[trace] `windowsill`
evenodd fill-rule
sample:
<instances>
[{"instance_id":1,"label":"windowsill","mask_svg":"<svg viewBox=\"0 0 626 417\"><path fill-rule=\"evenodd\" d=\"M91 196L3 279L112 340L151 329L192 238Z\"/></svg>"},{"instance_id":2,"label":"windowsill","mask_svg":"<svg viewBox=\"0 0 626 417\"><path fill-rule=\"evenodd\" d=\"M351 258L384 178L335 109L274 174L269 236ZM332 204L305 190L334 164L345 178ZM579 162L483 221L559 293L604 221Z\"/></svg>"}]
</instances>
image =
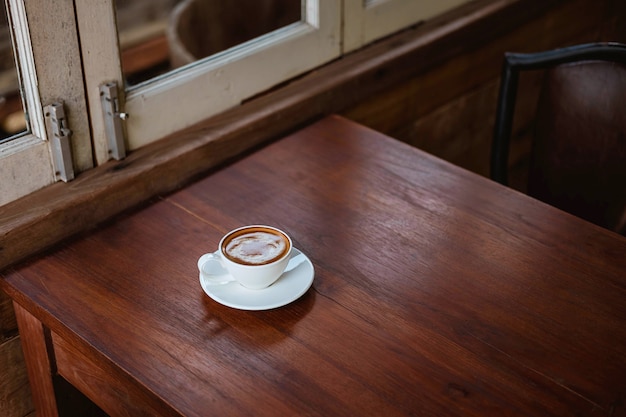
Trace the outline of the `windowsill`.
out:
<instances>
[{"instance_id":1,"label":"windowsill","mask_svg":"<svg viewBox=\"0 0 626 417\"><path fill-rule=\"evenodd\" d=\"M156 196L166 194L201 176L243 153L331 113L341 112L372 95L431 68L469 48L510 29L510 21L523 22L557 3L553 1L537 5L521 0L477 0L412 29L407 30L348 55L283 86L184 131L133 152L124 161L113 161L81 174L71 183L58 183L0 208L0 270L78 233L92 229L111 217L137 206Z\"/></svg>"}]
</instances>

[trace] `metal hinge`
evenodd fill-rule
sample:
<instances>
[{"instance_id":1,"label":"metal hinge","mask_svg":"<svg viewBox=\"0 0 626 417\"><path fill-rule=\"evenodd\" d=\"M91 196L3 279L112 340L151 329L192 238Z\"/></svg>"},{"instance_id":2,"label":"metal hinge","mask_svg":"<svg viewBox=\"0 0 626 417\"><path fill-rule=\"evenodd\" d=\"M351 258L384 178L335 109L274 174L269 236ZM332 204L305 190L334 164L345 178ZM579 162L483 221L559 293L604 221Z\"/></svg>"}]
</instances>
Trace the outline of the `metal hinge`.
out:
<instances>
[{"instance_id":1,"label":"metal hinge","mask_svg":"<svg viewBox=\"0 0 626 417\"><path fill-rule=\"evenodd\" d=\"M125 159L126 153L122 121L128 118L128 114L120 111L120 105L118 95L118 87L117 82L110 82L101 85L99 88L108 145L108 151L111 157L117 160Z\"/></svg>"},{"instance_id":2,"label":"metal hinge","mask_svg":"<svg viewBox=\"0 0 626 417\"><path fill-rule=\"evenodd\" d=\"M73 164L70 137L72 132L69 128L65 114L63 101L44 106L44 112L48 135L51 146L51 149L56 178L67 182L72 180L75 177Z\"/></svg>"}]
</instances>

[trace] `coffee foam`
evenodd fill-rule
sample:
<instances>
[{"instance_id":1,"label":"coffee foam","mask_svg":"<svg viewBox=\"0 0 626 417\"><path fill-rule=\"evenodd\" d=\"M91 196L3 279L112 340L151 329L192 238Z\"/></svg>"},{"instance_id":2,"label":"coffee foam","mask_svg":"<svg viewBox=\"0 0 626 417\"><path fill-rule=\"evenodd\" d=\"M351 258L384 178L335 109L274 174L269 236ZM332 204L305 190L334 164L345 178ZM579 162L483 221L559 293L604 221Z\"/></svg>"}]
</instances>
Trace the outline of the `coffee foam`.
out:
<instances>
[{"instance_id":1,"label":"coffee foam","mask_svg":"<svg viewBox=\"0 0 626 417\"><path fill-rule=\"evenodd\" d=\"M254 265L261 265L270 263L282 257L288 249L288 243L285 238L277 234L267 231L250 231L238 235L227 241L224 250L225 254L232 260L239 263Z\"/></svg>"}]
</instances>

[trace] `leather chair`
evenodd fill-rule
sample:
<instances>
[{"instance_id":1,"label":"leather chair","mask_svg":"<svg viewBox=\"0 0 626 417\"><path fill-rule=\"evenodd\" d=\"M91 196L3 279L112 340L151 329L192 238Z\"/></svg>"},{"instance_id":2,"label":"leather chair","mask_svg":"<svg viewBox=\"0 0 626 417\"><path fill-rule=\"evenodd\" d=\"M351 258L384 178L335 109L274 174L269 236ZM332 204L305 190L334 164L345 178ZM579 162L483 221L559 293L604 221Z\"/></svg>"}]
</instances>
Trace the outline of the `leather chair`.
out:
<instances>
[{"instance_id":1,"label":"leather chair","mask_svg":"<svg viewBox=\"0 0 626 417\"><path fill-rule=\"evenodd\" d=\"M622 234L626 234L626 45L615 43L594 43L535 53L505 53L491 154L491 178L508 186L507 170L510 138L520 72L530 70L546 70L538 102L531 150L527 192L534 197L604 227Z\"/></svg>"}]
</instances>

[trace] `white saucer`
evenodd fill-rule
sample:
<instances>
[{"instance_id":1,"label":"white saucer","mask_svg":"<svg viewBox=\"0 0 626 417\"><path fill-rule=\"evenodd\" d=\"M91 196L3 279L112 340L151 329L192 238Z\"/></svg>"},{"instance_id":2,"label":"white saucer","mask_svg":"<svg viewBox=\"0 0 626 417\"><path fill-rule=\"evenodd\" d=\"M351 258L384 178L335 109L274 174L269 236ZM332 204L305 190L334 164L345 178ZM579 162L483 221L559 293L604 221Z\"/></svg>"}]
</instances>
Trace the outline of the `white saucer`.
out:
<instances>
[{"instance_id":1,"label":"white saucer","mask_svg":"<svg viewBox=\"0 0 626 417\"><path fill-rule=\"evenodd\" d=\"M216 285L208 284L200 277L201 286L205 293L216 302L233 308L245 310L267 310L283 306L294 301L303 295L311 287L314 276L314 267L309 258L297 249L293 248L290 262L286 270L279 279L267 288L260 290L247 289L238 283L233 281L222 285Z\"/></svg>"}]
</instances>

